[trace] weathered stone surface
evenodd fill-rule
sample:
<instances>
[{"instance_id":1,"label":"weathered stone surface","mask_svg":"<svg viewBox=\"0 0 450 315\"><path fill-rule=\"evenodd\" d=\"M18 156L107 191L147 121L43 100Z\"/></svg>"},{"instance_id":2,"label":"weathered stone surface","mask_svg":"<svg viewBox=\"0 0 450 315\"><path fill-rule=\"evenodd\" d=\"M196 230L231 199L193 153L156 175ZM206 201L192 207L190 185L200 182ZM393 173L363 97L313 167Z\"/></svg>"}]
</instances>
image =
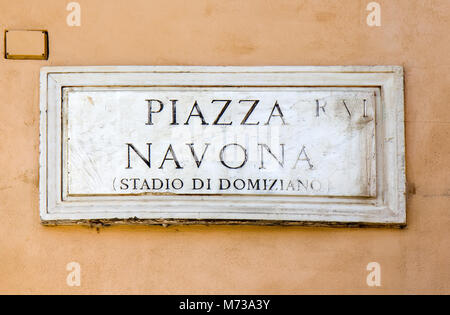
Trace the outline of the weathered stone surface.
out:
<instances>
[{"instance_id":1,"label":"weathered stone surface","mask_svg":"<svg viewBox=\"0 0 450 315\"><path fill-rule=\"evenodd\" d=\"M67 159L67 191L69 195L132 194L159 192L182 194L258 194L344 196L375 196L375 124L374 113L376 89L370 88L353 89L339 88L240 88L236 89L212 88L110 88L106 89L88 88L68 88L64 93L67 126L65 146Z\"/></svg>"}]
</instances>

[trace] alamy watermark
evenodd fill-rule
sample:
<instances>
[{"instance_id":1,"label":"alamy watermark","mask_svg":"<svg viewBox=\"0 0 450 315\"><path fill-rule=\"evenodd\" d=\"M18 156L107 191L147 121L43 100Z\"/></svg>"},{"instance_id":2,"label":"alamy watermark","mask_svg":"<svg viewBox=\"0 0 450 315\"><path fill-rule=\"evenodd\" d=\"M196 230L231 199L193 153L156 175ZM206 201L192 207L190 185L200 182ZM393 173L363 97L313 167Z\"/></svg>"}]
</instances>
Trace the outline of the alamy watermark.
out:
<instances>
[{"instance_id":1,"label":"alamy watermark","mask_svg":"<svg viewBox=\"0 0 450 315\"><path fill-rule=\"evenodd\" d=\"M381 25L381 7L379 3L377 2L371 2L367 4L366 9L366 10L370 12L367 17L366 21L368 26L373 27L380 27Z\"/></svg>"},{"instance_id":2,"label":"alamy watermark","mask_svg":"<svg viewBox=\"0 0 450 315\"><path fill-rule=\"evenodd\" d=\"M371 262L367 265L366 270L371 272L367 275L366 282L369 287L380 287L381 285L381 267L379 263L377 262Z\"/></svg>"},{"instance_id":3,"label":"alamy watermark","mask_svg":"<svg viewBox=\"0 0 450 315\"><path fill-rule=\"evenodd\" d=\"M67 25L71 27L77 26L77 27L81 26L81 7L79 3L77 2L71 2L67 4L66 9L66 10L71 12L67 15L66 21Z\"/></svg>"},{"instance_id":4,"label":"alamy watermark","mask_svg":"<svg viewBox=\"0 0 450 315\"><path fill-rule=\"evenodd\" d=\"M67 276L66 281L67 285L71 287L77 286L81 286L81 267L79 263L77 262L71 262L66 265L66 270L70 272Z\"/></svg>"}]
</instances>

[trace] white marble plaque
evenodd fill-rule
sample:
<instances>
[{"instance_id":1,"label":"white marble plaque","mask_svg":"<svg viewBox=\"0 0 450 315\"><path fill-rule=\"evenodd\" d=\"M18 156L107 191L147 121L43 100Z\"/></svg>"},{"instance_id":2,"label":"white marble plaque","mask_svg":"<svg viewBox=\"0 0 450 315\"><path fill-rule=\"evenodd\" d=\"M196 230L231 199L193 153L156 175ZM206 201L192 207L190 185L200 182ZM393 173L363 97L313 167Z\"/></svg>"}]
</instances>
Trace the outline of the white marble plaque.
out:
<instances>
[{"instance_id":1,"label":"white marble plaque","mask_svg":"<svg viewBox=\"0 0 450 315\"><path fill-rule=\"evenodd\" d=\"M310 222L320 224L403 224L405 219L404 192L403 109L402 69L398 67L162 67L51 67L41 70L41 217L44 223L86 223L92 220L113 223L220 223L235 222L265 224L294 224Z\"/></svg>"}]
</instances>

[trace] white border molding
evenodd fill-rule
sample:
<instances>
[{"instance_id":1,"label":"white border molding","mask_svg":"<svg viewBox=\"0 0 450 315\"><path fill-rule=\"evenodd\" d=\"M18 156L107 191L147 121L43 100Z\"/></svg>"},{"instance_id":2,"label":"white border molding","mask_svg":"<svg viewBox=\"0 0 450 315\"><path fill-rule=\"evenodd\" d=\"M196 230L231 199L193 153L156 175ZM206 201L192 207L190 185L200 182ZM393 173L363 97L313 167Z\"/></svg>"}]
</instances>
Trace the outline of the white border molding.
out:
<instances>
[{"instance_id":1,"label":"white border molding","mask_svg":"<svg viewBox=\"0 0 450 315\"><path fill-rule=\"evenodd\" d=\"M180 66L102 66L98 67L47 67L40 69L40 216L44 224L179 224L286 224L359 226L363 225L402 226L406 224L405 186L404 104L403 83L403 68L398 66L333 66L311 67L202 67ZM62 195L62 101L61 92L63 87L71 86L238 86L377 87L382 92L376 110L376 168L377 196L373 198L294 197L270 196L171 196L113 197L107 198L98 196L74 200L63 200Z\"/></svg>"}]
</instances>

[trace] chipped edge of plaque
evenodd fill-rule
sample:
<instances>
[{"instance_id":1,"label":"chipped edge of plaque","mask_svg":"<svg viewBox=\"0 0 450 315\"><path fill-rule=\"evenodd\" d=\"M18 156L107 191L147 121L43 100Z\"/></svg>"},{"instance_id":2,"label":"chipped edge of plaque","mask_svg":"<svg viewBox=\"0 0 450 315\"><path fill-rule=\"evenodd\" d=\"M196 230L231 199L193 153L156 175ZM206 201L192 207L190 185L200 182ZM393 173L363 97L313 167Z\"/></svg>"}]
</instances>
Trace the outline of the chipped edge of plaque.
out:
<instances>
[{"instance_id":1,"label":"chipped edge of plaque","mask_svg":"<svg viewBox=\"0 0 450 315\"><path fill-rule=\"evenodd\" d=\"M195 66L105 66L67 67L41 67L40 84L40 158L39 178L40 188L40 211L41 223L45 225L79 225L104 226L125 224L140 225L211 225L221 224L226 225L246 224L253 225L290 225L340 227L406 227L406 188L404 122L404 88L403 67L399 66L266 66L259 67ZM58 105L58 93L49 96L49 80L53 88L62 88L55 78L57 74L85 75L90 73L119 74L131 76L135 74L150 73L163 75L188 73L193 74L259 74L270 73L308 75L306 74L323 75L325 84L313 83L307 86L327 86L326 81L333 80L332 76L340 76L344 81L334 78L336 86L353 86L358 82L359 86L372 86L368 84L363 84L351 75L361 75L362 79L377 76L376 82L384 82L380 85L374 84L381 88L381 102L384 111L386 98L394 105L390 113L388 122L395 137L383 138L383 148L395 140L395 147L389 149L395 152L395 156L388 156L390 160L390 172L394 167L393 182L386 183L387 194L383 198L395 203L394 208L379 208L373 212L355 212L349 215L330 204L326 210L316 214L306 212L292 215L292 212L283 215L282 210L278 209L271 215L265 217L265 213L257 214L257 219L251 215L237 219L227 216L226 210L221 212L217 217L211 218L205 213L191 211L189 216L168 215L167 210L151 211L160 215L142 215L142 211L129 212L129 214L110 211L104 212L99 211L91 213L75 212L66 213L58 212L48 213L49 190L53 202L58 199L56 186L48 187L49 180L53 184L52 179L48 180L47 158L48 148L48 105L53 102ZM383 110L382 121L385 128L385 114ZM61 203L57 202L53 204L60 207ZM60 175L60 171L55 169L55 173ZM382 120L377 119L377 124ZM384 148L382 154L386 153Z\"/></svg>"}]
</instances>

